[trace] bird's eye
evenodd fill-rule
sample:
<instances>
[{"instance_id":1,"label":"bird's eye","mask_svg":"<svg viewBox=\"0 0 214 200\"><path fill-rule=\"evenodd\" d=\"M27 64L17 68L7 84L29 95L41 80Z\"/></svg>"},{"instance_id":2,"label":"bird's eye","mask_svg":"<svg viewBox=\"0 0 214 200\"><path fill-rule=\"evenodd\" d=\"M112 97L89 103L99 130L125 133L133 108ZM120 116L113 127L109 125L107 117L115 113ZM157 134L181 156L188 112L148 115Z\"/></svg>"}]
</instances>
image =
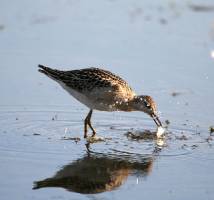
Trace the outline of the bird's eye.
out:
<instances>
[{"instance_id":1,"label":"bird's eye","mask_svg":"<svg viewBox=\"0 0 214 200\"><path fill-rule=\"evenodd\" d=\"M145 100L144 101L145 108L146 107L149 109L151 109L151 104L149 103Z\"/></svg>"}]
</instances>

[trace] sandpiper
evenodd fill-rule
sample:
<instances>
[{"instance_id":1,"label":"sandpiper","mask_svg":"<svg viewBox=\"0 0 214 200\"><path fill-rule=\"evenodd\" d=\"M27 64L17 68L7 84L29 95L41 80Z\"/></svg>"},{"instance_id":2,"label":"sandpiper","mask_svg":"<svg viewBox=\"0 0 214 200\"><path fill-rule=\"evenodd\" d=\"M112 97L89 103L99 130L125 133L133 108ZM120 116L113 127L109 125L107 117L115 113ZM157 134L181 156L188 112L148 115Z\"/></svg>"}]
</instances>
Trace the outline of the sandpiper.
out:
<instances>
[{"instance_id":1,"label":"sandpiper","mask_svg":"<svg viewBox=\"0 0 214 200\"><path fill-rule=\"evenodd\" d=\"M158 127L162 127L162 124L157 115L157 110L156 105L151 96L145 95L137 95L131 88L125 80L118 76L106 70L98 68L88 68L76 70L65 71L54 69L41 65L39 65L39 72L43 73L60 84L66 91L79 101L85 105L90 109L88 114L85 119L84 124L84 138L87 138L88 126L92 131L92 138L97 133L91 124L91 118L93 110L108 111L142 111L146 113L151 116Z\"/></svg>"}]
</instances>

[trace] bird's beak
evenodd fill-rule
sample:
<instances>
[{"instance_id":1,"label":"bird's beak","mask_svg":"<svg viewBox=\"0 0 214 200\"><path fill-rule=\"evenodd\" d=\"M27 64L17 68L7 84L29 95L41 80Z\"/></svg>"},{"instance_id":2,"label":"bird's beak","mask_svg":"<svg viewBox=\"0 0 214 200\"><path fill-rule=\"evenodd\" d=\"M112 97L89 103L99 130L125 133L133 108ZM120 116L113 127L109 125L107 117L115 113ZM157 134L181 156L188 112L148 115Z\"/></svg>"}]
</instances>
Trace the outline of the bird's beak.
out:
<instances>
[{"instance_id":1,"label":"bird's beak","mask_svg":"<svg viewBox=\"0 0 214 200\"><path fill-rule=\"evenodd\" d=\"M161 122L157 115L153 113L152 115L151 113L151 116L158 127L160 127L161 126L162 128L162 123Z\"/></svg>"}]
</instances>

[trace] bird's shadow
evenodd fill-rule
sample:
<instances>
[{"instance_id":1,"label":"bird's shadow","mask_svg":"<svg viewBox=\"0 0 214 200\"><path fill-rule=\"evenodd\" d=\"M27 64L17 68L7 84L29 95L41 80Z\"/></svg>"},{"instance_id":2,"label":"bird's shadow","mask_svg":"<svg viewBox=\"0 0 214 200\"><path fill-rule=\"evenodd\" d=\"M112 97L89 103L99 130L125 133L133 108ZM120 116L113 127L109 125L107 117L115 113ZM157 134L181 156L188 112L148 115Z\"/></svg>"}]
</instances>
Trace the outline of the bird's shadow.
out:
<instances>
[{"instance_id":1,"label":"bird's shadow","mask_svg":"<svg viewBox=\"0 0 214 200\"><path fill-rule=\"evenodd\" d=\"M137 177L142 176L148 176L152 169L154 158L154 154L148 155L142 155L137 158L130 155L129 156L113 155L107 155L100 153L95 153L90 150L90 143L86 144L87 152L83 157L75 161L64 166L56 172L54 176L40 181L35 181L33 189L37 189L49 187L58 187L66 189L68 191L86 194L92 194L110 191L119 187L124 183L129 175L132 175Z\"/></svg>"}]
</instances>

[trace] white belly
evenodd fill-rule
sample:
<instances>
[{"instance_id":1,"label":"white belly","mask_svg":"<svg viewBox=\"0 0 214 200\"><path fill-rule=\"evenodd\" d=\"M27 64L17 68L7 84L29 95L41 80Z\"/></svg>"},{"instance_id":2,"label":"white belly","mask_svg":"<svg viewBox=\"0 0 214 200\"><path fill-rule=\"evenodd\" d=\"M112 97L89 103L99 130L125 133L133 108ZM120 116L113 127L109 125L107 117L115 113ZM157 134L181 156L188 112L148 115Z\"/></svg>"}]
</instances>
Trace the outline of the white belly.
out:
<instances>
[{"instance_id":1,"label":"white belly","mask_svg":"<svg viewBox=\"0 0 214 200\"><path fill-rule=\"evenodd\" d=\"M95 98L91 98L86 95L88 94L84 94L73 89L67 86L63 83L60 82L60 85L70 94L76 99L80 102L86 106L91 109L94 109L104 111L114 111L117 109L113 107L115 106L105 104L101 102L97 102L96 100L97 100L95 96Z\"/></svg>"},{"instance_id":2,"label":"white belly","mask_svg":"<svg viewBox=\"0 0 214 200\"><path fill-rule=\"evenodd\" d=\"M93 91L93 95L91 94L84 94L73 89L65 85L64 83L60 82L58 83L70 94L76 99L80 102L88 107L88 108L103 111L116 111L119 109L116 106L115 102L108 102L108 103L103 101L102 98L100 98L98 93L94 92Z\"/></svg>"},{"instance_id":3,"label":"white belly","mask_svg":"<svg viewBox=\"0 0 214 200\"><path fill-rule=\"evenodd\" d=\"M80 102L85 105L91 109L94 109L94 106L92 101L85 95L71 88L60 82L60 85L70 94L76 99Z\"/></svg>"}]
</instances>

